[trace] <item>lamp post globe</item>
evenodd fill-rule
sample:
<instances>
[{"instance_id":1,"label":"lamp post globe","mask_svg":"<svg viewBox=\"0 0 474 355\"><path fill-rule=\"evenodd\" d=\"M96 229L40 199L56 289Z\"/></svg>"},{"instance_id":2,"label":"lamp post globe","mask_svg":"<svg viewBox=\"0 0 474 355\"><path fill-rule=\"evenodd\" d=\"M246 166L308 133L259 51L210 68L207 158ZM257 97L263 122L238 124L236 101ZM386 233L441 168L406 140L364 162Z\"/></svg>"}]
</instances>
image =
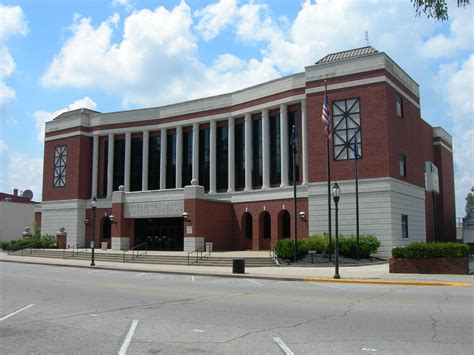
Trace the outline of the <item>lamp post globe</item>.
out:
<instances>
[{"instance_id":1,"label":"lamp post globe","mask_svg":"<svg viewBox=\"0 0 474 355\"><path fill-rule=\"evenodd\" d=\"M93 196L91 200L91 206L93 215L92 222L92 231L91 250L91 266L95 266L94 258L95 240L95 224L96 216L97 200L95 196Z\"/></svg>"},{"instance_id":2,"label":"lamp post globe","mask_svg":"<svg viewBox=\"0 0 474 355\"><path fill-rule=\"evenodd\" d=\"M333 198L335 205L335 270L334 279L340 279L339 270L339 252L338 231L338 205L341 191L339 185L335 183L332 190L333 192Z\"/></svg>"}]
</instances>

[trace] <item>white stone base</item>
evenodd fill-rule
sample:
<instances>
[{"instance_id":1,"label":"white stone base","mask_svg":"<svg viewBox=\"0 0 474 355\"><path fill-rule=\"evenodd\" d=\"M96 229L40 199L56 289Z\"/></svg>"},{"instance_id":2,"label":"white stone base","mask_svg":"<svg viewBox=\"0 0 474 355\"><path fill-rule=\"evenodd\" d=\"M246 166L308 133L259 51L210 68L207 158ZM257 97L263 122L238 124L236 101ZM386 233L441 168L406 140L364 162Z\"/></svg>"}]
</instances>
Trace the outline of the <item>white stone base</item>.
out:
<instances>
[{"instance_id":1,"label":"white stone base","mask_svg":"<svg viewBox=\"0 0 474 355\"><path fill-rule=\"evenodd\" d=\"M204 246L204 237L184 237L184 249L182 249L186 252L190 252L195 250L199 248Z\"/></svg>"},{"instance_id":2,"label":"white stone base","mask_svg":"<svg viewBox=\"0 0 474 355\"><path fill-rule=\"evenodd\" d=\"M111 249L114 250L129 250L130 244L130 238L126 237L112 237L111 240Z\"/></svg>"}]
</instances>

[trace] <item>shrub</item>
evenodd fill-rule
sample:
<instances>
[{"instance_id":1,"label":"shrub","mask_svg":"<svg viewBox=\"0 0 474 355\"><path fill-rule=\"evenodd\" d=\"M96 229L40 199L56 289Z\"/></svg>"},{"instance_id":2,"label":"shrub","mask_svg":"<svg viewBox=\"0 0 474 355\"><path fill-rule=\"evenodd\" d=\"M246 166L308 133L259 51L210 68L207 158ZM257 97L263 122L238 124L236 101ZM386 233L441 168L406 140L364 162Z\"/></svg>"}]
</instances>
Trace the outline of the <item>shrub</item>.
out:
<instances>
[{"instance_id":1,"label":"shrub","mask_svg":"<svg viewBox=\"0 0 474 355\"><path fill-rule=\"evenodd\" d=\"M307 251L311 250L315 250L318 253L327 253L328 247L329 239L327 234L323 234L319 235L309 236L301 241L307 250Z\"/></svg>"},{"instance_id":2,"label":"shrub","mask_svg":"<svg viewBox=\"0 0 474 355\"><path fill-rule=\"evenodd\" d=\"M291 260L294 259L294 241L290 239L280 239L275 245L275 250L278 257L286 260L289 259ZM303 256L307 254L308 250L305 245L304 241L299 241L297 251L297 258L301 258Z\"/></svg>"},{"instance_id":3,"label":"shrub","mask_svg":"<svg viewBox=\"0 0 474 355\"><path fill-rule=\"evenodd\" d=\"M415 242L403 247L397 247L392 249L392 258L412 258L416 259L427 258L439 258L443 257L448 258L455 258L469 256L469 246L460 243L450 242L433 242L429 243Z\"/></svg>"},{"instance_id":4,"label":"shrub","mask_svg":"<svg viewBox=\"0 0 474 355\"><path fill-rule=\"evenodd\" d=\"M23 249L30 247L39 248L56 248L57 242L55 237L47 234L39 238L34 236L30 237L22 238L17 240L13 240L8 242L2 242L1 246L3 250L15 251Z\"/></svg>"}]
</instances>

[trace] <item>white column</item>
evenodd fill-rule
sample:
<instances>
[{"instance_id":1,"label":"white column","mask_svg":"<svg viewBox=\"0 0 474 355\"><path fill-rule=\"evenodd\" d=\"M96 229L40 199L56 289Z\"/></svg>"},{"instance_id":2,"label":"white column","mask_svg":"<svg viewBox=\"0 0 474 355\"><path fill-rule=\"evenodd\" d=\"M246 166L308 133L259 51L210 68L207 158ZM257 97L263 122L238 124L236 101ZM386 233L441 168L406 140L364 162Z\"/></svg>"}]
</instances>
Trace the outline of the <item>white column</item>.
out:
<instances>
[{"instance_id":1,"label":"white column","mask_svg":"<svg viewBox=\"0 0 474 355\"><path fill-rule=\"evenodd\" d=\"M263 180L262 189L270 188L270 151L269 138L270 134L269 123L269 109L262 109L262 144L263 176Z\"/></svg>"},{"instance_id":2,"label":"white column","mask_svg":"<svg viewBox=\"0 0 474 355\"><path fill-rule=\"evenodd\" d=\"M233 117L229 117L228 120L228 192L233 192L235 189L235 122Z\"/></svg>"},{"instance_id":3,"label":"white column","mask_svg":"<svg viewBox=\"0 0 474 355\"><path fill-rule=\"evenodd\" d=\"M176 131L176 180L175 178L176 184L176 188L181 188L182 186L182 162L183 154L182 143L183 139L182 126L177 126Z\"/></svg>"},{"instance_id":4,"label":"white column","mask_svg":"<svg viewBox=\"0 0 474 355\"><path fill-rule=\"evenodd\" d=\"M165 129L161 129L160 148L161 153L160 160L160 190L162 190L166 189L166 171L167 143L167 130Z\"/></svg>"},{"instance_id":5,"label":"white column","mask_svg":"<svg viewBox=\"0 0 474 355\"><path fill-rule=\"evenodd\" d=\"M193 138L192 142L193 146L192 161L192 179L199 181L199 124L194 122L193 127Z\"/></svg>"},{"instance_id":6,"label":"white column","mask_svg":"<svg viewBox=\"0 0 474 355\"><path fill-rule=\"evenodd\" d=\"M108 137L108 157L107 178L107 199L112 199L113 185L113 173L114 151L114 134L109 134Z\"/></svg>"},{"instance_id":7,"label":"white column","mask_svg":"<svg viewBox=\"0 0 474 355\"><path fill-rule=\"evenodd\" d=\"M252 119L250 113L246 113L245 116L245 187L244 191L252 191Z\"/></svg>"},{"instance_id":8,"label":"white column","mask_svg":"<svg viewBox=\"0 0 474 355\"><path fill-rule=\"evenodd\" d=\"M210 186L209 193L216 193L216 120L211 120L210 125Z\"/></svg>"},{"instance_id":9,"label":"white column","mask_svg":"<svg viewBox=\"0 0 474 355\"><path fill-rule=\"evenodd\" d=\"M125 170L124 181L125 191L128 192L130 191L130 175L131 155L131 132L126 132L125 139Z\"/></svg>"},{"instance_id":10,"label":"white column","mask_svg":"<svg viewBox=\"0 0 474 355\"><path fill-rule=\"evenodd\" d=\"M288 145L289 147L288 134L288 120L287 105L283 103L280 107L280 131L281 153L281 187L288 186L289 182L288 166L289 162L289 152Z\"/></svg>"},{"instance_id":11,"label":"white column","mask_svg":"<svg viewBox=\"0 0 474 355\"><path fill-rule=\"evenodd\" d=\"M93 136L93 154L92 175L92 195L93 197L97 197L98 191L98 171L99 149L99 136Z\"/></svg>"},{"instance_id":12,"label":"white column","mask_svg":"<svg viewBox=\"0 0 474 355\"><path fill-rule=\"evenodd\" d=\"M143 131L142 162L142 191L144 191L148 190L148 181L149 159L149 132L150 131L147 130Z\"/></svg>"},{"instance_id":13,"label":"white column","mask_svg":"<svg viewBox=\"0 0 474 355\"><path fill-rule=\"evenodd\" d=\"M306 107L306 99L301 100L301 118L302 126L301 130L302 134L302 158L303 172L303 176L302 183L303 185L308 183L308 176L307 143L307 130Z\"/></svg>"}]
</instances>

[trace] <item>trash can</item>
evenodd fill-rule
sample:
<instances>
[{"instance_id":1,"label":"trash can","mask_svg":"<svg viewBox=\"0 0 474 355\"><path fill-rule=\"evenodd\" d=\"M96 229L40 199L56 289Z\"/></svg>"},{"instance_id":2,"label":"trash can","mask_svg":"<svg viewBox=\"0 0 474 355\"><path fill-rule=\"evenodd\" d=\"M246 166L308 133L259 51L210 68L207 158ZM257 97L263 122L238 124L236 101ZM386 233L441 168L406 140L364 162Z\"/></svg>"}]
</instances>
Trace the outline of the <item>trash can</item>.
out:
<instances>
[{"instance_id":1,"label":"trash can","mask_svg":"<svg viewBox=\"0 0 474 355\"><path fill-rule=\"evenodd\" d=\"M108 244L107 242L101 242L101 246L102 250L105 250L103 251L107 250Z\"/></svg>"},{"instance_id":2,"label":"trash can","mask_svg":"<svg viewBox=\"0 0 474 355\"><path fill-rule=\"evenodd\" d=\"M205 243L206 245L206 251L207 253L211 253L213 250L213 243L211 242L207 242Z\"/></svg>"},{"instance_id":3,"label":"trash can","mask_svg":"<svg viewBox=\"0 0 474 355\"><path fill-rule=\"evenodd\" d=\"M233 273L240 274L244 274L245 272L245 259L241 258L237 258L239 259L233 259Z\"/></svg>"}]
</instances>

